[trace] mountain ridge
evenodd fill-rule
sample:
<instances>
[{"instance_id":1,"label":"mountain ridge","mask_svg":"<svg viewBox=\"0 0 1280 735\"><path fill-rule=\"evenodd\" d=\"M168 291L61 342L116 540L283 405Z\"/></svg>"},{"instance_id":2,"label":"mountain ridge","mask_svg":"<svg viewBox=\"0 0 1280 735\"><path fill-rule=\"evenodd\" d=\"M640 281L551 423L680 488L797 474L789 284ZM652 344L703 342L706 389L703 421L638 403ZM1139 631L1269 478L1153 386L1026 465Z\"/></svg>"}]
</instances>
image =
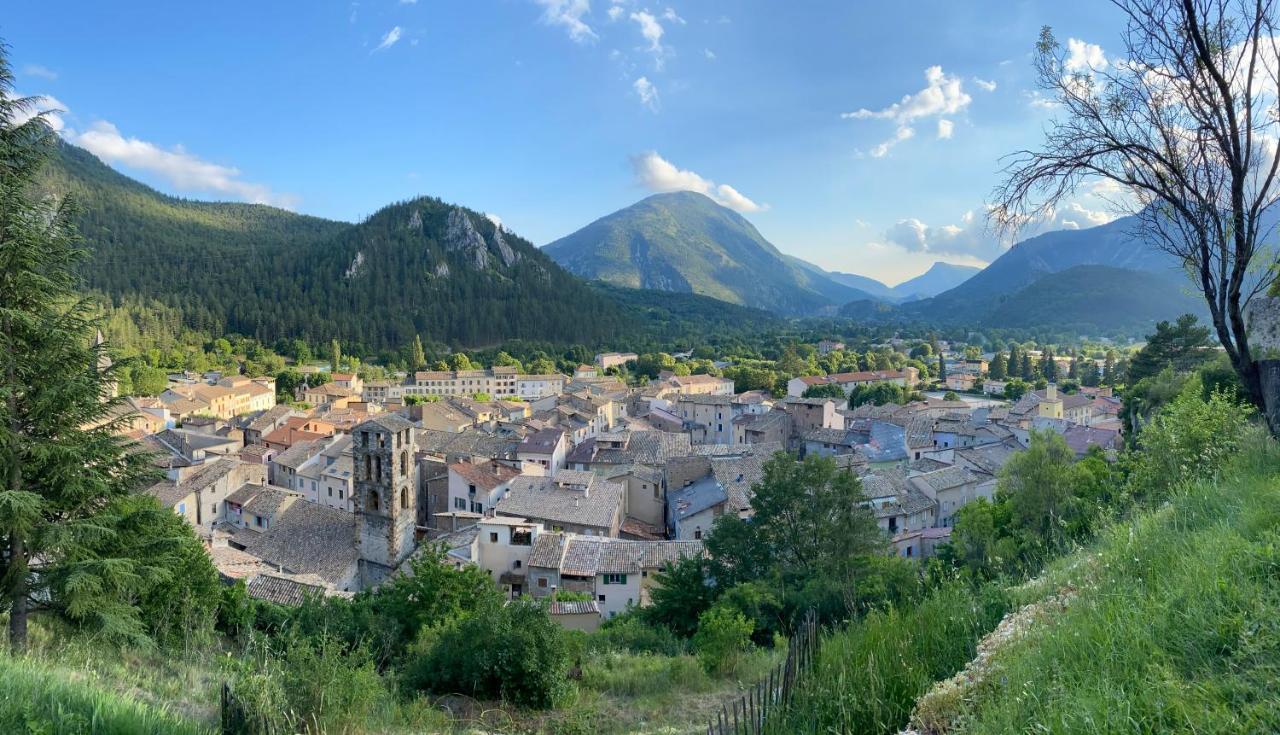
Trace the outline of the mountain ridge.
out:
<instances>
[{"instance_id":1,"label":"mountain ridge","mask_svg":"<svg viewBox=\"0 0 1280 735\"><path fill-rule=\"evenodd\" d=\"M761 235L747 219L698 193L682 191L656 194L600 218L566 236L544 246L543 250L569 271L583 277L627 287L695 293L794 317L832 311L844 302L869 295L797 266Z\"/></svg>"}]
</instances>

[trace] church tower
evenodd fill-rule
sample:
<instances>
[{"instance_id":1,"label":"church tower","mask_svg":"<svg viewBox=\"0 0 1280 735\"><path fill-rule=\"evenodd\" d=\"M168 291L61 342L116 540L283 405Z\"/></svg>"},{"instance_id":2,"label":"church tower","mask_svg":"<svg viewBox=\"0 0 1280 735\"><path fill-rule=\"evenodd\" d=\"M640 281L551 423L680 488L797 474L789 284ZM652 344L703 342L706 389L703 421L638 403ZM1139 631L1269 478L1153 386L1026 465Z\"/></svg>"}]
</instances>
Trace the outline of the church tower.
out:
<instances>
[{"instance_id":1,"label":"church tower","mask_svg":"<svg viewBox=\"0 0 1280 735\"><path fill-rule=\"evenodd\" d=\"M356 547L362 587L367 588L376 585L415 550L416 495L416 466L413 424L397 414L387 413L365 421L353 429L354 489L354 510L356 518Z\"/></svg>"}]
</instances>

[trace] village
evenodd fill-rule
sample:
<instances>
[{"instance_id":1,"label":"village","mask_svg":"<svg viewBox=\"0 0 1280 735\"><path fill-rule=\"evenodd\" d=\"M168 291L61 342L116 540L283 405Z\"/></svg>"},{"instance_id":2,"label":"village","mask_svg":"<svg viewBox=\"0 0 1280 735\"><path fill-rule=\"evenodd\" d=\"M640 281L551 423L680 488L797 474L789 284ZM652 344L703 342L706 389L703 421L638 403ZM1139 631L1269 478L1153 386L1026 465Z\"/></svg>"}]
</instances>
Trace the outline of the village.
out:
<instances>
[{"instance_id":1,"label":"village","mask_svg":"<svg viewBox=\"0 0 1280 735\"><path fill-rule=\"evenodd\" d=\"M634 606L646 606L658 572L683 557L704 554L702 540L722 514L751 518L752 489L775 454L828 457L861 480L863 493L892 553L911 559L927 559L949 540L956 512L967 503L994 496L1001 467L1041 429L1059 433L1079 458L1094 447L1109 455L1121 448L1120 401L1108 387L1070 386L1070 394L1053 383L1004 401L1005 381L989 377L989 356L943 346L940 381L926 386L915 367L795 377L782 397L760 390L738 392L730 378L665 370L648 382L624 379L635 353L601 353L569 374L521 374L512 368L412 372L391 380L365 381L356 373L331 371L318 386L301 385L291 403L278 403L274 377L175 373L158 397L127 397L116 410L120 428L149 452L166 477L147 492L193 526L224 581L244 580L252 598L298 606L309 596L350 596L410 570L416 557L441 550L445 564L482 568L506 596L548 598L550 615L567 628L589 630ZM855 390L894 385L915 401L847 406ZM825 356L846 346L826 339L815 346Z\"/></svg>"}]
</instances>

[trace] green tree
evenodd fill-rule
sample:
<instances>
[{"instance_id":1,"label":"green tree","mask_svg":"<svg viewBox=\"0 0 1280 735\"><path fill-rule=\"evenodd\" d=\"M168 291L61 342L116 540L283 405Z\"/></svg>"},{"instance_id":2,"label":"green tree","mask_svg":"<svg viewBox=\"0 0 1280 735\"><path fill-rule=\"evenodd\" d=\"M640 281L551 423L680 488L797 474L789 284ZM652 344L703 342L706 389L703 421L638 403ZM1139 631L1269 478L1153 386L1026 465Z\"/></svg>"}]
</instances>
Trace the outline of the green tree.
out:
<instances>
[{"instance_id":1,"label":"green tree","mask_svg":"<svg viewBox=\"0 0 1280 735\"><path fill-rule=\"evenodd\" d=\"M461 352L457 352L449 356L448 361L449 370L461 371L477 369L476 365L471 361L467 354Z\"/></svg>"},{"instance_id":2,"label":"green tree","mask_svg":"<svg viewBox=\"0 0 1280 735\"><path fill-rule=\"evenodd\" d=\"M1068 539L1067 529L1079 519L1084 510L1076 495L1076 489L1081 481L1079 469L1074 466L1075 456L1062 437L1049 431L1033 431L1027 450L1014 454L1001 470L997 491L998 497L1009 500L1011 526L1024 535L1024 548L1040 553L1061 550Z\"/></svg>"},{"instance_id":3,"label":"green tree","mask_svg":"<svg viewBox=\"0 0 1280 735\"><path fill-rule=\"evenodd\" d=\"M1026 380L1033 380L1038 376L1033 367L1031 355L1026 350L1021 355L1020 377Z\"/></svg>"},{"instance_id":4,"label":"green tree","mask_svg":"<svg viewBox=\"0 0 1280 735\"><path fill-rule=\"evenodd\" d=\"M156 396L165 391L168 385L168 375L164 370L144 365L139 365L133 368L132 377L133 393L137 395L150 396Z\"/></svg>"},{"instance_id":5,"label":"green tree","mask_svg":"<svg viewBox=\"0 0 1280 735\"><path fill-rule=\"evenodd\" d=\"M342 354L340 345L338 339L332 339L330 345L330 358L331 372L336 372L340 370Z\"/></svg>"},{"instance_id":6,"label":"green tree","mask_svg":"<svg viewBox=\"0 0 1280 735\"><path fill-rule=\"evenodd\" d=\"M127 451L111 422L103 423L116 402L105 400L114 369L104 367L105 347L93 343L101 310L77 294L78 281L72 268L83 258L71 220L71 204L42 198L36 190L38 176L58 142L44 115L33 113L34 99L13 97L13 77L6 57L0 51L0 397L0 465L4 471L0 502L0 540L4 549L0 571L4 611L8 613L10 647L15 651L25 650L30 600L51 596L62 608L87 614L103 591L134 587L142 572L138 559L95 557L91 543L103 534L103 508L110 500L138 490L151 476L144 456ZM102 627L128 627L111 605L102 609ZM76 582L52 588L51 581L60 575ZM33 558L40 560L39 574L30 569Z\"/></svg>"},{"instance_id":7,"label":"green tree","mask_svg":"<svg viewBox=\"0 0 1280 735\"><path fill-rule=\"evenodd\" d=\"M309 345L305 340L299 339L294 339L290 346L290 351L293 358L300 364L304 364L310 362L314 357Z\"/></svg>"},{"instance_id":8,"label":"green tree","mask_svg":"<svg viewBox=\"0 0 1280 735\"><path fill-rule=\"evenodd\" d=\"M709 583L710 573L707 559L700 557L685 557L669 565L656 575L651 590L651 604L639 612L648 623L665 627L685 638L694 634L698 617L714 603L715 591Z\"/></svg>"},{"instance_id":9,"label":"green tree","mask_svg":"<svg viewBox=\"0 0 1280 735\"><path fill-rule=\"evenodd\" d=\"M1040 366L1039 374L1048 382L1056 382L1058 375L1057 364L1051 347L1046 346L1043 351Z\"/></svg>"},{"instance_id":10,"label":"green tree","mask_svg":"<svg viewBox=\"0 0 1280 735\"><path fill-rule=\"evenodd\" d=\"M416 371L421 370L426 366L426 358L424 349L420 335L415 334L413 344L411 350L410 365L411 369Z\"/></svg>"},{"instance_id":11,"label":"green tree","mask_svg":"<svg viewBox=\"0 0 1280 735\"><path fill-rule=\"evenodd\" d=\"M1023 381L1019 379L1013 379L1006 383L1004 393L1004 397L1009 400L1015 401L1023 397L1028 390L1029 386Z\"/></svg>"},{"instance_id":12,"label":"green tree","mask_svg":"<svg viewBox=\"0 0 1280 735\"><path fill-rule=\"evenodd\" d=\"M1146 344L1130 360L1126 382L1132 384L1157 374L1165 368L1170 368L1176 373L1185 373L1194 370L1214 357L1209 328L1200 326L1196 317L1190 314L1184 314L1173 323L1162 321L1157 323L1155 332L1148 336Z\"/></svg>"},{"instance_id":13,"label":"green tree","mask_svg":"<svg viewBox=\"0 0 1280 735\"><path fill-rule=\"evenodd\" d=\"M807 398L832 398L842 402L848 399L843 389L839 385L832 383L809 386L804 392L802 397Z\"/></svg>"},{"instance_id":14,"label":"green tree","mask_svg":"<svg viewBox=\"0 0 1280 735\"><path fill-rule=\"evenodd\" d=\"M988 375L990 379L1004 381L1007 375L1007 366L1006 357L1003 352L997 351L990 362L988 368Z\"/></svg>"},{"instance_id":15,"label":"green tree","mask_svg":"<svg viewBox=\"0 0 1280 735\"><path fill-rule=\"evenodd\" d=\"M837 468L833 460L812 455L799 462L781 453L765 463L762 480L754 487L751 518L748 522L731 513L720 516L705 542L712 559L712 578L727 587L764 578L774 580L784 597L803 598L827 617L836 617L849 608L847 583L860 577L869 555L883 552L885 540L869 509L865 507L861 480L851 473Z\"/></svg>"},{"instance_id":16,"label":"green tree","mask_svg":"<svg viewBox=\"0 0 1280 735\"><path fill-rule=\"evenodd\" d=\"M947 377L945 357L943 354L939 354L938 359L938 373L937 378L939 382L945 383Z\"/></svg>"}]
</instances>

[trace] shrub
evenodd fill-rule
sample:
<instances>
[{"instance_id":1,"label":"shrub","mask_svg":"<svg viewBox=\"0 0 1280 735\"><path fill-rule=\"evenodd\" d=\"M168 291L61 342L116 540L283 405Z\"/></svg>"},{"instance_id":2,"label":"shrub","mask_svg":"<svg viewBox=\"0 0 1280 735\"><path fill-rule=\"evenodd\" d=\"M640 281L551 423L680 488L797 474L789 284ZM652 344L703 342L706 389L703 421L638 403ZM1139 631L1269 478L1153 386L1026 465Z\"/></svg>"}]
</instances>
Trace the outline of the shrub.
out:
<instances>
[{"instance_id":1,"label":"shrub","mask_svg":"<svg viewBox=\"0 0 1280 735\"><path fill-rule=\"evenodd\" d=\"M588 643L591 650L627 652L635 654L654 654L664 656L675 656L685 653L687 647L684 641L668 628L649 624L636 612L630 612L607 620L600 629L590 636Z\"/></svg>"},{"instance_id":2,"label":"shrub","mask_svg":"<svg viewBox=\"0 0 1280 735\"><path fill-rule=\"evenodd\" d=\"M549 617L544 606L533 600L522 599L505 604L494 600L458 621L422 631L413 651L418 655L411 660L405 671L405 681L411 687L439 692L462 692L481 697L499 697L520 705L541 708L551 707L563 698L569 688L567 676L570 660L562 629Z\"/></svg>"},{"instance_id":3,"label":"shrub","mask_svg":"<svg viewBox=\"0 0 1280 735\"><path fill-rule=\"evenodd\" d=\"M1179 396L1163 408L1137 437L1141 450L1133 459L1130 481L1132 490L1136 495L1159 498L1164 497L1172 487L1182 483L1211 477L1219 471L1225 462L1237 452L1246 433L1253 409L1235 401L1233 394L1215 390L1206 400L1202 395L1199 380L1191 379Z\"/></svg>"},{"instance_id":4,"label":"shrub","mask_svg":"<svg viewBox=\"0 0 1280 735\"><path fill-rule=\"evenodd\" d=\"M666 692L694 693L710 690L711 683L698 660L688 655L672 656L644 654L636 655L617 652L610 652L591 657L583 666L581 685L585 688L611 695L635 697Z\"/></svg>"},{"instance_id":5,"label":"shrub","mask_svg":"<svg viewBox=\"0 0 1280 735\"><path fill-rule=\"evenodd\" d=\"M741 655L751 645L752 623L740 612L728 606L716 605L701 615L692 643L703 666L709 673L720 674L733 673Z\"/></svg>"}]
</instances>

